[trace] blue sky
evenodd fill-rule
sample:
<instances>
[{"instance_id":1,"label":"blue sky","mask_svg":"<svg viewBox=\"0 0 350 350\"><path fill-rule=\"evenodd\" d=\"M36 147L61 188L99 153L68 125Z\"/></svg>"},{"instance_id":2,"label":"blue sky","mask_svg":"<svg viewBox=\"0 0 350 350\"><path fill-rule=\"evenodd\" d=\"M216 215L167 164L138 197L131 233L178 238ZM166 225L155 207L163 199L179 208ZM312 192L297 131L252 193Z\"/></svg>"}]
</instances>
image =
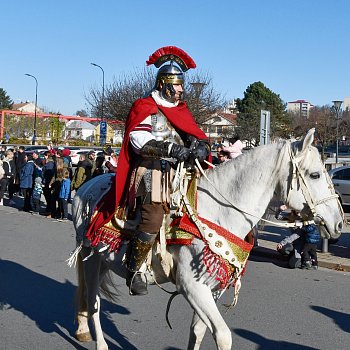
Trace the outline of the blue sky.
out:
<instances>
[{"instance_id":1,"label":"blue sky","mask_svg":"<svg viewBox=\"0 0 350 350\"><path fill-rule=\"evenodd\" d=\"M350 19L350 0L224 0L179 1L103 0L96 1L84 0L37 0L33 1L14 0L1 2L1 12L0 87L5 89L14 102L29 100L35 101L35 81L23 74L30 73L38 79L38 104L51 111L74 116L77 110L87 109L85 97L91 87L102 86L102 71L90 65L93 61L104 68L106 86L121 75L143 67L150 54L162 46L174 45L183 49L194 59L199 70L209 74L213 79L214 87L228 99L241 98L248 85L260 80L286 102L302 98L316 105L331 104L332 100L350 96Z\"/></svg>"}]
</instances>

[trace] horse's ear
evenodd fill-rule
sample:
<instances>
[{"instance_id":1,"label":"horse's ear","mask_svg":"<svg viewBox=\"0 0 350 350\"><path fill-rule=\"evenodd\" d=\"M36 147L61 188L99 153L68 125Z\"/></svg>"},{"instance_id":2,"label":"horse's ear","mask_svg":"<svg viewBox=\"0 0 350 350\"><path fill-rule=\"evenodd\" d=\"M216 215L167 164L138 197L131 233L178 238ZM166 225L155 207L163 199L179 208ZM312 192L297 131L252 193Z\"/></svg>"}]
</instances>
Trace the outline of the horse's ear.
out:
<instances>
[{"instance_id":1,"label":"horse's ear","mask_svg":"<svg viewBox=\"0 0 350 350\"><path fill-rule=\"evenodd\" d=\"M311 128L306 135L303 141L302 152L306 150L307 148L313 144L314 138L315 128Z\"/></svg>"}]
</instances>

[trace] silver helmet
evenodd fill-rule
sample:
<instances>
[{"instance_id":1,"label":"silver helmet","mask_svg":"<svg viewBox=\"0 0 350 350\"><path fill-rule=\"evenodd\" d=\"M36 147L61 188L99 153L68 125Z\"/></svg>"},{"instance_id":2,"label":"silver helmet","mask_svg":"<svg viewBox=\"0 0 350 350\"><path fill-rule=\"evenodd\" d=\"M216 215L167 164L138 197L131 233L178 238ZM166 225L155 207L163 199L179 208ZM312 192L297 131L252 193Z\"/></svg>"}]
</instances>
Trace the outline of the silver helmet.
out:
<instances>
[{"instance_id":1,"label":"silver helmet","mask_svg":"<svg viewBox=\"0 0 350 350\"><path fill-rule=\"evenodd\" d=\"M181 69L176 66L171 61L171 64L165 65L160 68L157 75L156 82L156 87L155 85L156 90L160 91L161 96L166 100L170 102L175 102L175 96L176 92L173 85L184 85L184 74ZM180 97L182 97L182 93Z\"/></svg>"}]
</instances>

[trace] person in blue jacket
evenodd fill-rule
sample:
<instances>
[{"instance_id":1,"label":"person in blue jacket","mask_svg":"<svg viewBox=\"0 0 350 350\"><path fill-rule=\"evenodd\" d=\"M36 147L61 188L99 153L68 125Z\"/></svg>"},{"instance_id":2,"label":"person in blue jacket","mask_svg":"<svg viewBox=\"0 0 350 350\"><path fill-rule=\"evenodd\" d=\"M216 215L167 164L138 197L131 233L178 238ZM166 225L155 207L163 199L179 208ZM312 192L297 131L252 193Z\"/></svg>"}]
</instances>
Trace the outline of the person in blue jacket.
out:
<instances>
[{"instance_id":1,"label":"person in blue jacket","mask_svg":"<svg viewBox=\"0 0 350 350\"><path fill-rule=\"evenodd\" d=\"M315 224L308 225L302 226L304 243L302 250L302 264L301 269L317 269L318 265L317 256L317 247L321 239L319 231Z\"/></svg>"},{"instance_id":2,"label":"person in blue jacket","mask_svg":"<svg viewBox=\"0 0 350 350\"><path fill-rule=\"evenodd\" d=\"M68 219L68 200L70 197L70 191L71 183L69 171L66 168L63 173L63 178L60 189L58 201L59 204L58 213L59 216L57 220L60 221L67 221Z\"/></svg>"},{"instance_id":3,"label":"person in blue jacket","mask_svg":"<svg viewBox=\"0 0 350 350\"><path fill-rule=\"evenodd\" d=\"M23 166L20 171L20 188L22 193L24 197L24 204L23 211L30 212L32 211L31 199L32 195L33 188L33 184L34 164L33 159L31 155L25 155L24 160L25 162Z\"/></svg>"}]
</instances>

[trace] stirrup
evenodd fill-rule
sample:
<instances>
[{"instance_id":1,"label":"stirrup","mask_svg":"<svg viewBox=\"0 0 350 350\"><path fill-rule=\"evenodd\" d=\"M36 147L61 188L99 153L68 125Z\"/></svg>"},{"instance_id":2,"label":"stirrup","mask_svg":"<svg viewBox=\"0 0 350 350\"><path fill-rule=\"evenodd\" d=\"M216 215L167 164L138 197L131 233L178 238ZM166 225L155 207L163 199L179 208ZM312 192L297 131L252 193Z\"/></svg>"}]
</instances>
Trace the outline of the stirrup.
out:
<instances>
[{"instance_id":1,"label":"stirrup","mask_svg":"<svg viewBox=\"0 0 350 350\"><path fill-rule=\"evenodd\" d=\"M129 294L132 295L146 295L148 294L147 285L147 278L145 283L142 279L142 274L138 272L129 272L130 275L126 278L126 283L129 288Z\"/></svg>"}]
</instances>

